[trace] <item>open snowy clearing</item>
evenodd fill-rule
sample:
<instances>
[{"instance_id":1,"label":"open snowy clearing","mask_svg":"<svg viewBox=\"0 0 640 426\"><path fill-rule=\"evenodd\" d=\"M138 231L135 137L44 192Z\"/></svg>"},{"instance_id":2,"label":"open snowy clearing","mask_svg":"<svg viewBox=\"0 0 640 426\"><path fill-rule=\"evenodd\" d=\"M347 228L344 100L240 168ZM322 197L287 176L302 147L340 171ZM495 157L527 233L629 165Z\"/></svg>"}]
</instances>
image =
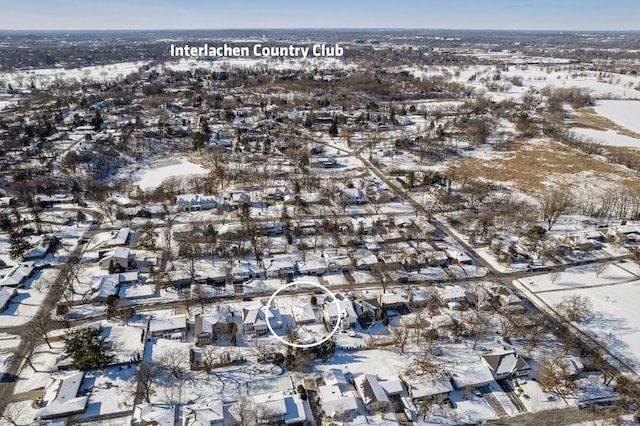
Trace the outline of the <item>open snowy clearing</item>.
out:
<instances>
[{"instance_id":1,"label":"open snowy clearing","mask_svg":"<svg viewBox=\"0 0 640 426\"><path fill-rule=\"evenodd\" d=\"M598 277L592 267L582 267L572 268L555 277L549 274L514 281L515 285L521 287L543 309L555 311L558 304L568 297L579 295L589 299L591 306L591 314L585 321L575 324L581 331L591 336L606 347L636 372L640 372L640 312L636 309L640 302L640 285L635 268L627 268L628 263L620 265L609 265Z\"/></svg>"},{"instance_id":2,"label":"open snowy clearing","mask_svg":"<svg viewBox=\"0 0 640 426\"><path fill-rule=\"evenodd\" d=\"M640 115L640 101L610 100L603 100L598 102L594 110L600 115L607 118L615 123L632 131L640 134L640 122L638 118Z\"/></svg>"},{"instance_id":3,"label":"open snowy clearing","mask_svg":"<svg viewBox=\"0 0 640 426\"><path fill-rule=\"evenodd\" d=\"M208 173L208 170L197 164L191 162L185 159L171 159L149 164L141 168L134 176L134 180L141 189L145 190L154 188L160 185L164 179L174 176L185 176L203 174Z\"/></svg>"}]
</instances>

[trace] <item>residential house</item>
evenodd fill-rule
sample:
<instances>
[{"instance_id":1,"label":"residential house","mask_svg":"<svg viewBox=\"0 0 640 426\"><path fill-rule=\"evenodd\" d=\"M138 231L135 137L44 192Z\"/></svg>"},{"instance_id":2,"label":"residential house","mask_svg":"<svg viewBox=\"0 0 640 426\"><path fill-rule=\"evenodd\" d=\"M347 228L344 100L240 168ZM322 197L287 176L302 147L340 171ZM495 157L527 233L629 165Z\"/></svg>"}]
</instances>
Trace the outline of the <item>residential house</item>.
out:
<instances>
[{"instance_id":1,"label":"residential house","mask_svg":"<svg viewBox=\"0 0 640 426\"><path fill-rule=\"evenodd\" d=\"M325 258L315 258L307 256L306 261L302 262L298 262L298 273L301 275L307 275L320 276L325 274L329 272L329 266L328 266Z\"/></svg>"},{"instance_id":2,"label":"residential house","mask_svg":"<svg viewBox=\"0 0 640 426\"><path fill-rule=\"evenodd\" d=\"M9 306L11 299L17 295L18 293L16 288L7 287L4 287L0 288L0 312L4 311Z\"/></svg>"},{"instance_id":3,"label":"residential house","mask_svg":"<svg viewBox=\"0 0 640 426\"><path fill-rule=\"evenodd\" d=\"M89 398L88 396L78 396L78 392L84 377L84 372L73 372L62 375L56 375L52 377L52 381L46 386L42 404L37 414L37 418L41 420L49 420L59 418L67 417L73 414L81 413L85 411Z\"/></svg>"},{"instance_id":4,"label":"residential house","mask_svg":"<svg viewBox=\"0 0 640 426\"><path fill-rule=\"evenodd\" d=\"M230 333L232 320L226 312L219 311L212 314L196 315L194 333L196 340L198 344L209 344L216 340L217 336Z\"/></svg>"},{"instance_id":5,"label":"residential house","mask_svg":"<svg viewBox=\"0 0 640 426\"><path fill-rule=\"evenodd\" d=\"M382 310L378 304L376 299L360 299L354 301L353 307L358 319L358 321L362 327L369 327L372 323L381 319L382 315Z\"/></svg>"},{"instance_id":6,"label":"residential house","mask_svg":"<svg viewBox=\"0 0 640 426\"><path fill-rule=\"evenodd\" d=\"M495 380L494 379L492 372L487 365L481 362L469 364L459 364L453 373L451 378L454 389L474 389L488 385Z\"/></svg>"},{"instance_id":7,"label":"residential house","mask_svg":"<svg viewBox=\"0 0 640 426\"><path fill-rule=\"evenodd\" d=\"M501 285L497 285L490 288L489 292L498 302L502 308L510 312L524 311L524 304L521 298L514 294L512 290L505 286Z\"/></svg>"},{"instance_id":8,"label":"residential house","mask_svg":"<svg viewBox=\"0 0 640 426\"><path fill-rule=\"evenodd\" d=\"M176 315L169 317L154 317L149 319L148 329L151 336L158 338L162 338L179 341L184 341L186 337L186 333L188 329L187 319L187 315Z\"/></svg>"},{"instance_id":9,"label":"residential house","mask_svg":"<svg viewBox=\"0 0 640 426\"><path fill-rule=\"evenodd\" d=\"M150 404L147 403L136 406L136 410L139 410L139 426L175 426L175 406L170 404Z\"/></svg>"},{"instance_id":10,"label":"residential house","mask_svg":"<svg viewBox=\"0 0 640 426\"><path fill-rule=\"evenodd\" d=\"M363 204L369 202L365 192L359 188L344 188L341 193L342 198L349 204Z\"/></svg>"},{"instance_id":11,"label":"residential house","mask_svg":"<svg viewBox=\"0 0 640 426\"><path fill-rule=\"evenodd\" d=\"M358 409L357 399L353 391L345 390L339 385L333 384L335 385L324 385L317 387L322 401L322 408L325 416L335 420L340 420L345 421L347 420L357 413Z\"/></svg>"},{"instance_id":12,"label":"residential house","mask_svg":"<svg viewBox=\"0 0 640 426\"><path fill-rule=\"evenodd\" d=\"M281 321L279 310L269 307L263 305L263 306L251 308L243 308L243 332L246 334L254 334L261 335L266 334L269 330L267 323L267 319L272 329L278 329L282 328L282 319Z\"/></svg>"},{"instance_id":13,"label":"residential house","mask_svg":"<svg viewBox=\"0 0 640 426\"><path fill-rule=\"evenodd\" d=\"M414 370L408 369L400 372L400 377L404 382L407 387L409 395L414 402L419 401L434 401L443 402L448 399L449 395L453 388L449 377L442 372L438 372L431 374L419 374Z\"/></svg>"},{"instance_id":14,"label":"residential house","mask_svg":"<svg viewBox=\"0 0 640 426\"><path fill-rule=\"evenodd\" d=\"M130 258L132 258L131 253L129 248L117 247L112 250L105 252L100 253L101 256L98 262L101 269L106 270L113 268L124 270L128 269Z\"/></svg>"},{"instance_id":15,"label":"residential house","mask_svg":"<svg viewBox=\"0 0 640 426\"><path fill-rule=\"evenodd\" d=\"M323 305L323 314L328 327L332 329L335 325L337 321L341 322L340 328L345 329L355 328L358 317L353 307L353 303L345 296L337 292L335 301L329 297L325 298Z\"/></svg>"},{"instance_id":16,"label":"residential house","mask_svg":"<svg viewBox=\"0 0 640 426\"><path fill-rule=\"evenodd\" d=\"M307 424L307 418L306 414L305 403L295 391L284 392L279 391L274 393L258 395L254 396L254 402L257 408L257 414L262 424L295 425L303 425Z\"/></svg>"},{"instance_id":17,"label":"residential house","mask_svg":"<svg viewBox=\"0 0 640 426\"><path fill-rule=\"evenodd\" d=\"M94 301L106 301L108 297L118 294L121 286L127 284L134 284L139 282L138 272L135 271L131 272L110 274L103 276L94 276L92 279L91 290L94 295L93 298Z\"/></svg>"},{"instance_id":18,"label":"residential house","mask_svg":"<svg viewBox=\"0 0 640 426\"><path fill-rule=\"evenodd\" d=\"M295 320L298 325L308 324L316 322L315 314L312 306L308 303L293 303L291 306L292 313Z\"/></svg>"},{"instance_id":19,"label":"residential house","mask_svg":"<svg viewBox=\"0 0 640 426\"><path fill-rule=\"evenodd\" d=\"M471 302L470 297L468 293L464 288L457 285L452 286L446 286L443 288L437 288L436 292L436 296L440 304L444 306L447 306L451 309L459 309L459 305Z\"/></svg>"},{"instance_id":20,"label":"residential house","mask_svg":"<svg viewBox=\"0 0 640 426\"><path fill-rule=\"evenodd\" d=\"M332 168L336 166L337 162L335 158L327 157L311 157L309 160L309 166L311 167L324 168Z\"/></svg>"},{"instance_id":21,"label":"residential house","mask_svg":"<svg viewBox=\"0 0 640 426\"><path fill-rule=\"evenodd\" d=\"M509 378L524 377L528 376L531 370L531 368L527 362L512 349L508 349L502 348L482 355L481 358L483 362L490 370L494 378L498 380Z\"/></svg>"},{"instance_id":22,"label":"residential house","mask_svg":"<svg viewBox=\"0 0 640 426\"><path fill-rule=\"evenodd\" d=\"M280 186L276 187L272 187L266 188L265 192L267 199L274 201L287 201L294 196L293 192L286 186Z\"/></svg>"},{"instance_id":23,"label":"residential house","mask_svg":"<svg viewBox=\"0 0 640 426\"><path fill-rule=\"evenodd\" d=\"M121 229L117 231L112 232L111 238L103 243L103 247L118 247L127 245L131 232L130 228L126 227Z\"/></svg>"},{"instance_id":24,"label":"residential house","mask_svg":"<svg viewBox=\"0 0 640 426\"><path fill-rule=\"evenodd\" d=\"M176 196L177 211L196 211L216 209L218 206L218 202L216 196L211 195L197 194L184 194Z\"/></svg>"},{"instance_id":25,"label":"residential house","mask_svg":"<svg viewBox=\"0 0 640 426\"><path fill-rule=\"evenodd\" d=\"M408 300L402 295L395 293L388 292L378 295L378 303L380 307L384 310L406 311L407 309Z\"/></svg>"},{"instance_id":26,"label":"residential house","mask_svg":"<svg viewBox=\"0 0 640 426\"><path fill-rule=\"evenodd\" d=\"M33 261L28 262L23 262L18 265L0 281L0 287L22 287L27 279L31 278L36 268Z\"/></svg>"},{"instance_id":27,"label":"residential house","mask_svg":"<svg viewBox=\"0 0 640 426\"><path fill-rule=\"evenodd\" d=\"M371 412L386 411L390 406L390 401L382 387L375 376L370 374L361 374L353 376L353 381L359 395L363 401L367 409Z\"/></svg>"},{"instance_id":28,"label":"residential house","mask_svg":"<svg viewBox=\"0 0 640 426\"><path fill-rule=\"evenodd\" d=\"M183 426L224 426L224 409L222 400L216 400L207 404L200 404L188 405L183 408L184 421Z\"/></svg>"},{"instance_id":29,"label":"residential house","mask_svg":"<svg viewBox=\"0 0 640 426\"><path fill-rule=\"evenodd\" d=\"M264 258L263 261L265 265L265 273L267 278L287 277L292 278L297 274L297 270L298 266L296 261L292 257L286 256L275 256L271 258Z\"/></svg>"}]
</instances>

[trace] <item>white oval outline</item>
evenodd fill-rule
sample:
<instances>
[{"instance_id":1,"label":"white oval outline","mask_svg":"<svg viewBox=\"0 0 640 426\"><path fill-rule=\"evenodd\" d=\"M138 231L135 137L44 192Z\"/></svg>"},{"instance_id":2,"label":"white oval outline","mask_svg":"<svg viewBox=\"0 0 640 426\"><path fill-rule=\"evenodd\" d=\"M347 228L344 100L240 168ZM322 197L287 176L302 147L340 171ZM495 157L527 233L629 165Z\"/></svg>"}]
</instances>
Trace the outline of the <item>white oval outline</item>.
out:
<instances>
[{"instance_id":1,"label":"white oval outline","mask_svg":"<svg viewBox=\"0 0 640 426\"><path fill-rule=\"evenodd\" d=\"M278 340L286 345L296 348L310 348L318 346L332 338L339 328L342 320L341 315L340 306L336 297L329 289L318 283L303 280L301 281L296 281L286 284L278 289L272 294L267 303L267 310L271 306L272 302L279 292L289 287L300 284L308 284L321 289L330 296L332 297L338 309L338 319L332 331L324 338L318 342L307 344L300 344L289 342L276 334L271 325L267 314L265 315L267 326L272 335L278 339Z\"/></svg>"}]
</instances>

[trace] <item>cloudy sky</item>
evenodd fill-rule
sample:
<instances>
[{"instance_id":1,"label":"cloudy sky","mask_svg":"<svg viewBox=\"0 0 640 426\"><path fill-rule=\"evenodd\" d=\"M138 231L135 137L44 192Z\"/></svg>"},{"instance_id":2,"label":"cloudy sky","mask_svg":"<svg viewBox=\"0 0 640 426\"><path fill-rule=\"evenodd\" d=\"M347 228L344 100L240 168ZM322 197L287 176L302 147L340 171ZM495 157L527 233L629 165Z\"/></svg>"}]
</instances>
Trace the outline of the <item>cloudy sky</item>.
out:
<instances>
[{"instance_id":1,"label":"cloudy sky","mask_svg":"<svg viewBox=\"0 0 640 426\"><path fill-rule=\"evenodd\" d=\"M68 30L114 29L202 29L265 28L415 28L438 29L504 29L527 30L640 30L640 0L416 0L390 1L338 0L304 1L274 0L270 1L240 0L229 1L197 0L172 1L164 0L20 0L0 0L0 29L45 29Z\"/></svg>"}]
</instances>

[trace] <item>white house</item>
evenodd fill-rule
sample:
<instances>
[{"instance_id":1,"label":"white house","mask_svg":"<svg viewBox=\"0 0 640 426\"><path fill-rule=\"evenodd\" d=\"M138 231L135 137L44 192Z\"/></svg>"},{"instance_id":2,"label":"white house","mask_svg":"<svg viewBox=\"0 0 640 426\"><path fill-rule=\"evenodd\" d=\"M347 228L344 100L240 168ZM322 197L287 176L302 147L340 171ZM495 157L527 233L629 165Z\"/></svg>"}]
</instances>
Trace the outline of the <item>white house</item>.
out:
<instances>
[{"instance_id":1,"label":"white house","mask_svg":"<svg viewBox=\"0 0 640 426\"><path fill-rule=\"evenodd\" d=\"M310 303L294 303L291 307L292 313L297 325L307 324L316 322L316 318L314 313L313 308Z\"/></svg>"},{"instance_id":2,"label":"white house","mask_svg":"<svg viewBox=\"0 0 640 426\"><path fill-rule=\"evenodd\" d=\"M0 290L0 312L4 311L8 306L12 298L18 294L17 290L14 288L6 287L2 287Z\"/></svg>"},{"instance_id":3,"label":"white house","mask_svg":"<svg viewBox=\"0 0 640 426\"><path fill-rule=\"evenodd\" d=\"M176 315L169 317L160 317L150 318L148 327L150 334L155 337L179 341L184 341L187 330L187 315Z\"/></svg>"},{"instance_id":4,"label":"white house","mask_svg":"<svg viewBox=\"0 0 640 426\"><path fill-rule=\"evenodd\" d=\"M100 258L99 263L100 268L104 270L108 270L112 264L115 267L119 267L126 270L128 268L130 256L130 249L122 247L117 247L112 250L105 253L103 257Z\"/></svg>"},{"instance_id":5,"label":"white house","mask_svg":"<svg viewBox=\"0 0 640 426\"><path fill-rule=\"evenodd\" d=\"M324 300L323 309L324 317L328 327L333 328L337 321L341 321L341 328L344 329L355 328L357 319L358 317L354 309L351 301L346 297L337 292L336 297L336 301L329 297Z\"/></svg>"},{"instance_id":6,"label":"white house","mask_svg":"<svg viewBox=\"0 0 640 426\"><path fill-rule=\"evenodd\" d=\"M266 334L269 330L266 320L269 321L272 329L278 329L282 328L282 323L278 309L274 309L263 305L263 306L251 308L243 308L243 332L246 334L255 334L259 335Z\"/></svg>"},{"instance_id":7,"label":"white house","mask_svg":"<svg viewBox=\"0 0 640 426\"><path fill-rule=\"evenodd\" d=\"M484 363L479 362L471 364L458 365L452 376L452 383L456 389L473 389L487 385L493 382L494 378L490 369Z\"/></svg>"},{"instance_id":8,"label":"white house","mask_svg":"<svg viewBox=\"0 0 640 426\"><path fill-rule=\"evenodd\" d=\"M131 229L127 227L121 229L117 231L112 232L110 240L105 241L104 246L107 247L112 247L125 246L128 240L131 233Z\"/></svg>"},{"instance_id":9,"label":"white house","mask_svg":"<svg viewBox=\"0 0 640 426\"><path fill-rule=\"evenodd\" d=\"M346 188L342 190L342 197L350 204L363 204L369 202L366 193L362 190L358 188Z\"/></svg>"},{"instance_id":10,"label":"white house","mask_svg":"<svg viewBox=\"0 0 640 426\"><path fill-rule=\"evenodd\" d=\"M357 400L353 392L349 391L343 392L338 385L323 385L318 387L319 392L322 400L322 407L325 415L336 420L347 420L352 416L357 413L358 409Z\"/></svg>"},{"instance_id":11,"label":"white house","mask_svg":"<svg viewBox=\"0 0 640 426\"><path fill-rule=\"evenodd\" d=\"M519 377L525 377L529 375L531 368L527 362L512 349L498 349L486 354L482 355L481 359L486 366L490 369L493 376L496 380Z\"/></svg>"},{"instance_id":12,"label":"white house","mask_svg":"<svg viewBox=\"0 0 640 426\"><path fill-rule=\"evenodd\" d=\"M446 305L452 303L465 303L469 301L468 296L468 292L464 288L457 285L452 286L446 286L443 288L438 288L436 291L436 295L442 305Z\"/></svg>"},{"instance_id":13,"label":"white house","mask_svg":"<svg viewBox=\"0 0 640 426\"><path fill-rule=\"evenodd\" d=\"M208 210L217 208L218 202L217 204L216 196L200 194L184 194L176 196L176 203L178 211L193 211Z\"/></svg>"},{"instance_id":14,"label":"white house","mask_svg":"<svg viewBox=\"0 0 640 426\"><path fill-rule=\"evenodd\" d=\"M387 396L384 390L374 375L368 374L360 374L353 377L354 384L362 400L369 411L386 411L390 405L390 401Z\"/></svg>"},{"instance_id":15,"label":"white house","mask_svg":"<svg viewBox=\"0 0 640 426\"><path fill-rule=\"evenodd\" d=\"M185 420L184 421L184 426L223 426L224 422L224 409L222 400L216 400L208 404L200 404L188 405L184 407L183 412Z\"/></svg>"},{"instance_id":16,"label":"white house","mask_svg":"<svg viewBox=\"0 0 640 426\"><path fill-rule=\"evenodd\" d=\"M34 262L30 261L31 262L23 262L17 266L8 274L0 280L0 287L20 287L24 284L26 280L32 276L35 269Z\"/></svg>"},{"instance_id":17,"label":"white house","mask_svg":"<svg viewBox=\"0 0 640 426\"><path fill-rule=\"evenodd\" d=\"M84 377L84 372L73 372L60 376L54 377L51 383L47 385L41 408L38 411L37 418L44 420L67 417L73 414L84 412L89 398L88 396L78 396L78 392Z\"/></svg>"},{"instance_id":18,"label":"white house","mask_svg":"<svg viewBox=\"0 0 640 426\"><path fill-rule=\"evenodd\" d=\"M400 373L400 377L406 385L410 396L414 401L431 400L445 400L453 389L451 382L447 376L443 373L437 373L421 375L412 370L408 369Z\"/></svg>"}]
</instances>

